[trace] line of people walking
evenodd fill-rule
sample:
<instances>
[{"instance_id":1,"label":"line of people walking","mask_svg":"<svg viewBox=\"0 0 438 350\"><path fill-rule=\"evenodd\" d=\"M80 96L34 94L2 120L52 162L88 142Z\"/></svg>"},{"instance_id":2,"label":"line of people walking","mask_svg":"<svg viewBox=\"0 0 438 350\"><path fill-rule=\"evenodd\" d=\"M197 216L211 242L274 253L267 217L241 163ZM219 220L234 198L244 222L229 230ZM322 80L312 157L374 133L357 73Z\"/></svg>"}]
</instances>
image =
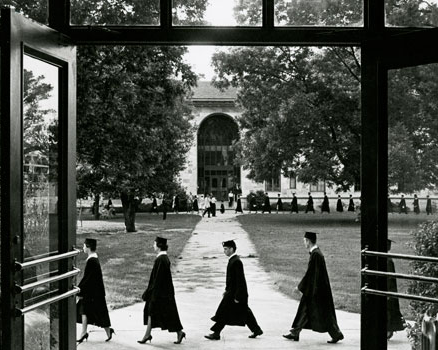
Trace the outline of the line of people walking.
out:
<instances>
[{"instance_id":1,"label":"line of people walking","mask_svg":"<svg viewBox=\"0 0 438 350\"><path fill-rule=\"evenodd\" d=\"M317 244L317 234L313 232L304 232L304 244L310 255L307 271L295 290L301 294L300 304L290 332L282 336L289 340L299 341L301 329L309 329L321 333L328 332L331 338L327 342L333 344L345 339L337 323L331 288L323 254ZM174 344L181 344L187 335L181 323L175 299L175 292L171 272L171 264L167 254L168 246L166 238L156 236L153 244L153 248L157 255L150 275L149 282L142 296L145 303L143 313L143 322L146 327L143 337L136 342L143 344L152 341L152 329L157 328L171 332L176 333ZM209 329L213 332L205 335L206 339L213 341L220 339L222 330L227 326L247 326L252 333L247 338L254 339L264 334L248 304L248 292L243 263L237 253L237 247L234 239L222 242L223 252L228 258L225 289L222 299L214 315L211 319L215 324ZM82 332L77 342L81 343L88 338L87 325L92 324L104 328L107 334L106 341L110 341L115 331L111 326L105 299L105 292L101 269L96 251L97 241L88 237L84 243L83 249L87 256L87 260L84 275L79 285L81 292L78 299L78 322L82 322Z\"/></svg>"}]
</instances>

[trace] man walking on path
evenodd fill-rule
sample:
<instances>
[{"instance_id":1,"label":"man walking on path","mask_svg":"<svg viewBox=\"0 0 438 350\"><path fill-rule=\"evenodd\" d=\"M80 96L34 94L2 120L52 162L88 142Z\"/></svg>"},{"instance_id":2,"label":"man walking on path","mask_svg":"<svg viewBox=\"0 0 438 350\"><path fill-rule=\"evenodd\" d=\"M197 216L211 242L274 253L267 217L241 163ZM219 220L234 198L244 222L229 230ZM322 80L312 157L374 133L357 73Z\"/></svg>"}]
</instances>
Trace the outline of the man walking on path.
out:
<instances>
[{"instance_id":1,"label":"man walking on path","mask_svg":"<svg viewBox=\"0 0 438 350\"><path fill-rule=\"evenodd\" d=\"M222 243L225 255L229 257L226 275L226 286L223 298L215 314L211 319L216 323L211 327L212 333L204 336L210 340L220 340L220 333L226 325L245 326L246 324L253 333L248 338L255 338L263 334L263 332L257 322L254 315L248 305L248 297L247 286L242 262L236 252L236 245L233 239Z\"/></svg>"},{"instance_id":2,"label":"man walking on path","mask_svg":"<svg viewBox=\"0 0 438 350\"><path fill-rule=\"evenodd\" d=\"M313 331L323 333L327 331L332 338L328 343L336 343L344 338L344 337L338 326L335 312L333 299L324 257L316 243L316 233L312 232L306 232L304 236L304 242L305 246L309 251L310 257L307 271L296 289L300 291L302 295L298 309L289 334L283 335L284 338L296 341L299 341L299 336L302 329L312 329Z\"/></svg>"}]
</instances>

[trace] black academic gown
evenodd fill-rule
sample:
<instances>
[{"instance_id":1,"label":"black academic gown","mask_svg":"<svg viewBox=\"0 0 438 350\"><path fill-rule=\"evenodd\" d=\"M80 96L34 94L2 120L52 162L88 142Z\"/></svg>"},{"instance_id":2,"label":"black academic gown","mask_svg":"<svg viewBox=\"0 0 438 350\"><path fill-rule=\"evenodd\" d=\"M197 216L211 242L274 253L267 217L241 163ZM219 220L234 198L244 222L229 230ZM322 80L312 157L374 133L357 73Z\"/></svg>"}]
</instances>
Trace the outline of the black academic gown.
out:
<instances>
[{"instance_id":1,"label":"black academic gown","mask_svg":"<svg viewBox=\"0 0 438 350\"><path fill-rule=\"evenodd\" d=\"M226 274L226 286L223 298L215 314L211 319L216 322L224 325L245 326L247 318L248 304L248 296L246 280L245 278L243 264L238 256L235 255L229 259ZM240 302L239 303L235 303L234 299Z\"/></svg>"},{"instance_id":2,"label":"black academic gown","mask_svg":"<svg viewBox=\"0 0 438 350\"><path fill-rule=\"evenodd\" d=\"M340 332L337 323L333 299L324 257L318 247L311 252L307 271L297 288L303 293L296 316L293 322L292 328L301 328L310 329L317 332L328 332L333 333L334 328Z\"/></svg>"},{"instance_id":3,"label":"black academic gown","mask_svg":"<svg viewBox=\"0 0 438 350\"><path fill-rule=\"evenodd\" d=\"M222 203L220 207L220 212L223 214L225 211L225 207L223 203Z\"/></svg>"},{"instance_id":4,"label":"black academic gown","mask_svg":"<svg viewBox=\"0 0 438 350\"><path fill-rule=\"evenodd\" d=\"M269 211L267 212L271 213L271 206L269 197L266 195L264 199L263 214L265 211Z\"/></svg>"},{"instance_id":5,"label":"black academic gown","mask_svg":"<svg viewBox=\"0 0 438 350\"><path fill-rule=\"evenodd\" d=\"M183 329L180 320L175 300L175 296L170 267L171 264L166 253L157 257L154 263L147 288L141 298L146 301L143 314L144 325L147 325L148 321L148 316L151 316L152 329L159 327L170 332L176 332Z\"/></svg>"},{"instance_id":6,"label":"black academic gown","mask_svg":"<svg viewBox=\"0 0 438 350\"><path fill-rule=\"evenodd\" d=\"M432 203L430 198L427 199L426 207L426 211L427 215L432 214Z\"/></svg>"},{"instance_id":7,"label":"black academic gown","mask_svg":"<svg viewBox=\"0 0 438 350\"><path fill-rule=\"evenodd\" d=\"M311 196L310 195L307 202L306 213L309 211L315 212L314 208L313 197Z\"/></svg>"},{"instance_id":8,"label":"black academic gown","mask_svg":"<svg viewBox=\"0 0 438 350\"><path fill-rule=\"evenodd\" d=\"M235 212L237 213L238 212L243 213L241 202L241 200L239 197L237 200Z\"/></svg>"},{"instance_id":9,"label":"black academic gown","mask_svg":"<svg viewBox=\"0 0 438 350\"><path fill-rule=\"evenodd\" d=\"M355 211L355 207L354 202L352 198L350 198L349 202L348 211L354 212Z\"/></svg>"},{"instance_id":10,"label":"black academic gown","mask_svg":"<svg viewBox=\"0 0 438 350\"><path fill-rule=\"evenodd\" d=\"M95 325L101 327L110 327L111 325L105 297L105 291L101 267L98 258L94 257L90 257L87 261L84 271L84 275L78 286L81 290L78 296L83 297L79 301L77 307L77 322L82 324L82 319L81 315L84 314L87 316L88 324Z\"/></svg>"},{"instance_id":11,"label":"black academic gown","mask_svg":"<svg viewBox=\"0 0 438 350\"><path fill-rule=\"evenodd\" d=\"M158 213L158 207L157 200L154 196L152 203L152 208L151 212L159 214Z\"/></svg>"},{"instance_id":12,"label":"black academic gown","mask_svg":"<svg viewBox=\"0 0 438 350\"><path fill-rule=\"evenodd\" d=\"M406 213L407 215L407 211L406 202L404 198L402 198L399 204L399 212L402 213Z\"/></svg>"},{"instance_id":13,"label":"black academic gown","mask_svg":"<svg viewBox=\"0 0 438 350\"><path fill-rule=\"evenodd\" d=\"M328 212L328 213L330 212L329 201L327 196L324 196L324 197L321 208L321 212Z\"/></svg>"},{"instance_id":14,"label":"black academic gown","mask_svg":"<svg viewBox=\"0 0 438 350\"><path fill-rule=\"evenodd\" d=\"M420 213L419 202L418 198L415 198L413 202L414 211L417 215L418 214Z\"/></svg>"},{"instance_id":15,"label":"black academic gown","mask_svg":"<svg viewBox=\"0 0 438 350\"><path fill-rule=\"evenodd\" d=\"M277 201L277 206L276 204L277 211L283 211L283 206L281 198L280 197Z\"/></svg>"},{"instance_id":16,"label":"black academic gown","mask_svg":"<svg viewBox=\"0 0 438 350\"><path fill-rule=\"evenodd\" d=\"M193 202L193 211L199 212L199 209L198 200L196 197Z\"/></svg>"},{"instance_id":17,"label":"black academic gown","mask_svg":"<svg viewBox=\"0 0 438 350\"><path fill-rule=\"evenodd\" d=\"M342 201L343 200L339 199L337 200L337 204L336 208L337 212L343 212L343 206Z\"/></svg>"},{"instance_id":18,"label":"black academic gown","mask_svg":"<svg viewBox=\"0 0 438 350\"><path fill-rule=\"evenodd\" d=\"M292 201L291 202L291 212L295 212L298 213L298 208L297 197L293 197Z\"/></svg>"},{"instance_id":19,"label":"black academic gown","mask_svg":"<svg viewBox=\"0 0 438 350\"><path fill-rule=\"evenodd\" d=\"M402 315L400 311L399 300L398 298L387 298L387 331L397 331L402 330L405 328ZM387 283L387 287L388 291L397 293L397 283L395 278L388 278ZM395 271L394 263L391 258L387 258L387 271L394 273Z\"/></svg>"}]
</instances>

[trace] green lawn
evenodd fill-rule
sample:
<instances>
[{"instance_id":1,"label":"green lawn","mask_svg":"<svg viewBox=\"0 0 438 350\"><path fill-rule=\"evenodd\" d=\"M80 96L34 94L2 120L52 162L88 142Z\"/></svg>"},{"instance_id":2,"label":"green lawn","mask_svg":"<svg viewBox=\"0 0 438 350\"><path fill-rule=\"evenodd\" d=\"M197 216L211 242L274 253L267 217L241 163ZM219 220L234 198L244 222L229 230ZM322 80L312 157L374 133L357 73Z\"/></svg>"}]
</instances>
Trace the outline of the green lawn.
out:
<instances>
[{"instance_id":1,"label":"green lawn","mask_svg":"<svg viewBox=\"0 0 438 350\"><path fill-rule=\"evenodd\" d=\"M353 312L360 312L360 224L354 221L356 216L352 213L332 214L301 214L265 215L257 214L239 216L238 220L249 234L256 247L261 263L267 271L271 273L281 291L292 298L297 298L293 291L306 271L309 256L303 244L303 235L305 231L312 231L319 232L318 243L324 253L334 296L335 307L341 309ZM409 215L389 214L389 237L395 241L391 252L398 253L414 254L407 244L411 239L410 232L416 229L419 223L432 218L425 215ZM394 260L397 272L409 272L409 262L401 260ZM402 311L408 318L410 314L408 305L409 301L400 300ZM406 292L407 281L398 280L399 291Z\"/></svg>"},{"instance_id":2,"label":"green lawn","mask_svg":"<svg viewBox=\"0 0 438 350\"><path fill-rule=\"evenodd\" d=\"M136 225L137 233L125 233L124 228L122 214L118 218L109 220L89 220L83 221L82 226L78 221L77 247L82 248L85 237L97 238L98 242L97 251L103 272L108 304L111 309L123 307L141 301L141 296L148 283L151 269L156 255L153 249L153 241L157 235L169 238L169 247L168 254L172 264L176 261L190 236L195 224L200 220L200 216L179 214L180 215L168 215L164 222L161 215L137 214ZM85 264L86 255L82 252L77 259L77 265L83 271ZM78 283L82 277L82 272L77 279Z\"/></svg>"}]
</instances>

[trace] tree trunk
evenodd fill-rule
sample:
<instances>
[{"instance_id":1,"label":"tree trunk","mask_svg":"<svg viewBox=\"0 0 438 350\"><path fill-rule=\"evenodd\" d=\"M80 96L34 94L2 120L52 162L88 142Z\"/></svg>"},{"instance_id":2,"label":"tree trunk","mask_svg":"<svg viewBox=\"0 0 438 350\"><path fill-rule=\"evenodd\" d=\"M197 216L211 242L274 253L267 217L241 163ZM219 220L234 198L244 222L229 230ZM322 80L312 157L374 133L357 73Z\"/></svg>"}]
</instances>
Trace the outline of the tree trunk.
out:
<instances>
[{"instance_id":1,"label":"tree trunk","mask_svg":"<svg viewBox=\"0 0 438 350\"><path fill-rule=\"evenodd\" d=\"M100 215L99 210L100 194L95 194L93 206L94 209L93 214L94 212L94 217L97 221L99 219Z\"/></svg>"},{"instance_id":2,"label":"tree trunk","mask_svg":"<svg viewBox=\"0 0 438 350\"><path fill-rule=\"evenodd\" d=\"M123 209L124 217L126 232L136 232L135 225L136 203L136 201L133 194L121 193L121 200Z\"/></svg>"}]
</instances>

